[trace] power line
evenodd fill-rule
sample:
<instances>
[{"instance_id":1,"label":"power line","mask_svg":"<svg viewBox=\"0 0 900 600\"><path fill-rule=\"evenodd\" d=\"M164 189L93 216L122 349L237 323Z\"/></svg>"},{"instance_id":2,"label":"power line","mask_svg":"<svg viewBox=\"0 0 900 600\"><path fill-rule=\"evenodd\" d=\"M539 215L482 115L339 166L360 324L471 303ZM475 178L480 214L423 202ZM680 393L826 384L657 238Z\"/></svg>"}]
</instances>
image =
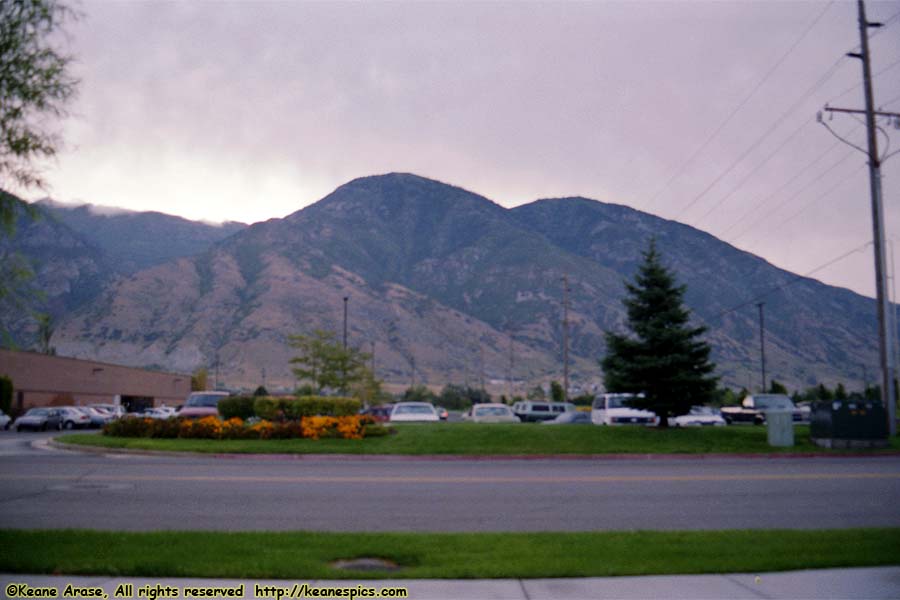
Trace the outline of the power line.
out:
<instances>
[{"instance_id":1,"label":"power line","mask_svg":"<svg viewBox=\"0 0 900 600\"><path fill-rule=\"evenodd\" d=\"M768 232L772 233L779 230L792 221L818 201L821 201L830 196L843 186L851 181L849 177L842 176L825 193L814 196L813 199L792 215L772 227ZM743 237L764 219L784 207L790 201L797 197L818 182L818 179L814 179L810 184L787 199L774 209L756 221L731 241L735 244L739 239ZM827 169L826 173L835 167L841 164L854 154L852 151L847 154L839 161ZM863 168L866 165L861 165L851 173L855 173Z\"/></svg>"},{"instance_id":2,"label":"power line","mask_svg":"<svg viewBox=\"0 0 900 600\"><path fill-rule=\"evenodd\" d=\"M872 241L867 241L866 243L847 252L821 265L802 275L795 275L786 283L773 287L766 291L748 300L723 311L717 315L711 318L711 320L717 320L732 312L734 312L749 305L753 305L776 292L780 291L803 280L807 279L814 274L845 259L855 253L865 250L868 246L872 245Z\"/></svg>"},{"instance_id":3,"label":"power line","mask_svg":"<svg viewBox=\"0 0 900 600\"><path fill-rule=\"evenodd\" d=\"M687 160L683 162L672 176L666 182L651 198L647 204L653 205L659 197L686 169L708 146L712 141L731 121L736 115L753 97L776 70L780 67L824 16L834 2L831 0L787 50L755 85L750 92L732 111L726 118L706 139L693 153Z\"/></svg>"},{"instance_id":4,"label":"power line","mask_svg":"<svg viewBox=\"0 0 900 600\"><path fill-rule=\"evenodd\" d=\"M849 87L839 94L831 99L828 103L828 105L848 94L854 91L861 90L863 84L859 83ZM900 65L900 59L897 60L884 67L872 75L873 79L875 79L886 72Z\"/></svg>"},{"instance_id":5,"label":"power line","mask_svg":"<svg viewBox=\"0 0 900 600\"><path fill-rule=\"evenodd\" d=\"M738 225L745 221L754 211L763 207L771 200L797 180L810 169L817 164L841 144L838 140L817 157L792 175L793 176L776 189L763 198L758 197L748 203L750 208L721 233L720 237L724 237Z\"/></svg>"},{"instance_id":6,"label":"power line","mask_svg":"<svg viewBox=\"0 0 900 600\"><path fill-rule=\"evenodd\" d=\"M697 227L701 221L702 221L721 206L732 196L743 187L746 182L752 177L770 161L782 150L805 128L812 122L810 121L805 121L795 131L782 141L782 143L774 150L767 154L766 158L742 178L735 187L707 210L701 217L694 221L694 226Z\"/></svg>"},{"instance_id":7,"label":"power line","mask_svg":"<svg viewBox=\"0 0 900 600\"><path fill-rule=\"evenodd\" d=\"M846 57L842 56L834 62L822 77L818 80L786 111L748 148L702 191L693 198L680 212L676 219L677 220L688 211L739 164L756 149L794 112L816 91L821 87L832 77Z\"/></svg>"}]
</instances>

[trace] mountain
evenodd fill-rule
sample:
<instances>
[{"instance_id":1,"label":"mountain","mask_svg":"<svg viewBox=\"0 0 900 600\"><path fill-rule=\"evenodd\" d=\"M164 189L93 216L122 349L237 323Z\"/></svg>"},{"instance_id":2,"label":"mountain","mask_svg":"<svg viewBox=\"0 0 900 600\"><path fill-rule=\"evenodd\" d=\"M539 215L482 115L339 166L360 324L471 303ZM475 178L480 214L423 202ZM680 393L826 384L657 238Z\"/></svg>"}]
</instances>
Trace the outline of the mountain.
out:
<instances>
[{"instance_id":1,"label":"mountain","mask_svg":"<svg viewBox=\"0 0 900 600\"><path fill-rule=\"evenodd\" d=\"M650 237L655 237L667 265L677 274L678 281L687 286L686 302L698 320L709 327L719 373L728 381L750 387L759 380L759 315L756 303L765 302L765 339L769 376L801 386L839 379L861 379L868 364L874 374L878 359L875 303L869 298L779 269L759 257L740 250L692 227L646 214L624 206L601 203L583 198L565 198L539 201L510 210L521 224L539 233L567 251L613 269L631 278Z\"/></svg>"},{"instance_id":2,"label":"mountain","mask_svg":"<svg viewBox=\"0 0 900 600\"><path fill-rule=\"evenodd\" d=\"M190 221L182 218L155 212L136 212L121 210L108 214L101 209L90 205L74 206L43 200L31 205L31 214L19 206L14 236L0 236L0 254L26 257L34 274L33 281L25 287L32 298L28 307L4 307L4 326L11 331L15 342L27 346L33 337L36 326L33 311L49 313L56 321L95 300L104 289L118 278L173 259L198 254L217 242L247 226L239 223L226 223L220 226Z\"/></svg>"},{"instance_id":3,"label":"mountain","mask_svg":"<svg viewBox=\"0 0 900 600\"><path fill-rule=\"evenodd\" d=\"M37 203L50 217L67 226L89 243L114 259L110 266L119 274L129 274L177 258L199 254L213 244L247 227L244 223L228 222L218 225L211 225L157 212L140 212L117 209L112 210L88 204L74 205L42 200Z\"/></svg>"},{"instance_id":4,"label":"mountain","mask_svg":"<svg viewBox=\"0 0 900 600\"><path fill-rule=\"evenodd\" d=\"M707 324L722 379L732 386L758 382L757 297L765 300L767 357L770 376L794 386L858 380L865 365L877 365L874 301L848 291L798 277L690 227L624 207L581 198L543 200L508 210L481 196L453 186L409 174L396 173L352 180L316 203L286 217L252 225L215 242L199 254L175 259L116 278L90 303L67 315L53 339L59 353L185 371L206 365L230 385L292 386L287 335L323 327L340 333L346 296L350 344L374 351L377 375L397 384L517 380L518 388L561 376L564 294L568 302L573 382L586 388L600 382L596 360L603 354L603 332L624 327L623 280L631 278L650 237L655 236L665 261L688 287L687 302L699 322Z\"/></svg>"}]
</instances>

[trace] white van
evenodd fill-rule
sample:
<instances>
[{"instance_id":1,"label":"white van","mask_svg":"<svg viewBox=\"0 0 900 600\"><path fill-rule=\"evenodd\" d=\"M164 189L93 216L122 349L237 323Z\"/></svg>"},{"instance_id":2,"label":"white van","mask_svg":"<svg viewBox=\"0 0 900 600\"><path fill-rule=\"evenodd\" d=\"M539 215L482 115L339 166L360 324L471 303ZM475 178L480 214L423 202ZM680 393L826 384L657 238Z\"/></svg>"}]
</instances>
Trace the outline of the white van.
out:
<instances>
[{"instance_id":1,"label":"white van","mask_svg":"<svg viewBox=\"0 0 900 600\"><path fill-rule=\"evenodd\" d=\"M523 422L534 422L551 420L566 412L571 412L577 410L574 404L569 402L527 401L521 401L515 403L512 408L512 412Z\"/></svg>"},{"instance_id":2,"label":"white van","mask_svg":"<svg viewBox=\"0 0 900 600\"><path fill-rule=\"evenodd\" d=\"M618 393L616 394L603 394L596 397L592 404L591 417L592 422L597 425L621 425L625 424L654 425L658 423L658 418L653 412L629 407L627 402L636 395L628 393Z\"/></svg>"}]
</instances>

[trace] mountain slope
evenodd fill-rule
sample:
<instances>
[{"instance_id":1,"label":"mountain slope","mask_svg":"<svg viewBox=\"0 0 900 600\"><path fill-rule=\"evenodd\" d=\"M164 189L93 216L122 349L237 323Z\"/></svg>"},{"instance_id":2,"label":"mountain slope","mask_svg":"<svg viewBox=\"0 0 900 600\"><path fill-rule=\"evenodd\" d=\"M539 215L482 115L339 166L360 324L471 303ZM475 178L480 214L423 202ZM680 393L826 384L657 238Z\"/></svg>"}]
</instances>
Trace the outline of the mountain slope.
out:
<instances>
[{"instance_id":1,"label":"mountain slope","mask_svg":"<svg viewBox=\"0 0 900 600\"><path fill-rule=\"evenodd\" d=\"M398 384L424 380L433 383L513 379L531 383L561 377L563 278L567 278L572 381L583 386L600 383L597 360L604 352L603 332L624 327L623 280L631 278L650 236L655 236L665 260L688 287L687 301L699 321L710 325L709 337L725 383L754 386L758 379L758 325L754 297L795 280L795 276L690 227L622 207L580 198L545 200L508 210L474 193L413 175L398 173L353 180L316 203L286 217L258 223L220 240L200 255L167 262L114 281L97 301L67 318L54 341L63 353L183 370L218 364L226 382L251 387L261 383L263 368L270 383L290 387L288 335L320 328L341 331L343 298L348 297L350 343L369 351L374 343L377 374ZM765 298L769 375L795 386L858 378L863 365L875 366L874 301L805 279Z\"/></svg>"},{"instance_id":2,"label":"mountain slope","mask_svg":"<svg viewBox=\"0 0 900 600\"><path fill-rule=\"evenodd\" d=\"M49 215L67 226L77 233L86 241L114 258L111 265L119 273L130 273L174 259L199 254L215 243L245 228L246 224L229 222L218 225L211 225L157 212L138 212L122 210L111 211L88 204L76 206L44 200L37 203Z\"/></svg>"},{"instance_id":3,"label":"mountain slope","mask_svg":"<svg viewBox=\"0 0 900 600\"><path fill-rule=\"evenodd\" d=\"M727 379L740 382L748 373L752 381L758 381L759 341L758 302L765 302L765 332L770 375L808 386L841 372L848 378L860 374L860 365L877 365L877 347L875 307L873 301L852 292L784 271L749 253L743 252L701 231L625 207L579 198L541 200L511 210L517 221L570 252L614 268L630 279L651 236L656 238L665 261L687 287L686 302L699 320L710 327L721 372Z\"/></svg>"}]
</instances>

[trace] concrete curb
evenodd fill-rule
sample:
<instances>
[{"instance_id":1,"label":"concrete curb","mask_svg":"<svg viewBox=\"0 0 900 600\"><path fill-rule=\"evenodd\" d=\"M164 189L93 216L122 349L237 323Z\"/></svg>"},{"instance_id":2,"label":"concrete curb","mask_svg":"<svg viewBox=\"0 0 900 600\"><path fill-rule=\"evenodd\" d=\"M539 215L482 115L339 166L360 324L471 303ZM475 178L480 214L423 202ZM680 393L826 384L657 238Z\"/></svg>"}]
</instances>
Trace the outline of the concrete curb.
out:
<instances>
[{"instance_id":1,"label":"concrete curb","mask_svg":"<svg viewBox=\"0 0 900 600\"><path fill-rule=\"evenodd\" d=\"M381 461L416 461L420 462L435 461L525 461L548 460L589 461L656 460L697 460L750 459L839 458L871 458L900 456L900 451L869 453L854 452L846 453L807 452L803 453L759 453L651 454L588 454L490 455L464 455L454 454L440 455L368 454L277 454L184 452L117 448L105 448L64 443L51 438L45 441L47 446L62 450L98 454L119 454L176 457L209 457L227 460L245 459L249 460L292 461L314 460L319 461L343 461L352 460L376 462ZM34 441L32 446L37 448L41 441Z\"/></svg>"}]
</instances>

